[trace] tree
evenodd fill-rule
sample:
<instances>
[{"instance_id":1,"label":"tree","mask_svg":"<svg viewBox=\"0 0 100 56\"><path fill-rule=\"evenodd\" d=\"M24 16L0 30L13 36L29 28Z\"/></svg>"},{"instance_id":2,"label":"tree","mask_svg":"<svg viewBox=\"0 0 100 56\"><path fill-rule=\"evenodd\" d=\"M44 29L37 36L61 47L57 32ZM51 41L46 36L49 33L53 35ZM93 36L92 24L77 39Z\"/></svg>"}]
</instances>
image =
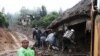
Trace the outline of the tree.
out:
<instances>
[{"instance_id":1,"label":"tree","mask_svg":"<svg viewBox=\"0 0 100 56\"><path fill-rule=\"evenodd\" d=\"M57 12L51 12L51 13L44 17L43 16L43 21L45 25L43 26L47 27L52 21L56 19L59 15Z\"/></svg>"},{"instance_id":2,"label":"tree","mask_svg":"<svg viewBox=\"0 0 100 56\"><path fill-rule=\"evenodd\" d=\"M9 13L8 12L5 16L9 24L10 27L12 23L12 15Z\"/></svg>"},{"instance_id":3,"label":"tree","mask_svg":"<svg viewBox=\"0 0 100 56\"><path fill-rule=\"evenodd\" d=\"M28 13L26 11L28 10L24 7L22 7L20 11L20 15L23 16L24 16Z\"/></svg>"},{"instance_id":4,"label":"tree","mask_svg":"<svg viewBox=\"0 0 100 56\"><path fill-rule=\"evenodd\" d=\"M60 7L59 14L61 15L63 12L61 8Z\"/></svg>"},{"instance_id":5,"label":"tree","mask_svg":"<svg viewBox=\"0 0 100 56\"><path fill-rule=\"evenodd\" d=\"M38 8L37 9L35 12L35 19L38 20L41 18L41 10L42 9Z\"/></svg>"},{"instance_id":6,"label":"tree","mask_svg":"<svg viewBox=\"0 0 100 56\"><path fill-rule=\"evenodd\" d=\"M8 23L7 19L1 11L0 14L0 27L4 27L4 26L8 27L9 24Z\"/></svg>"},{"instance_id":7,"label":"tree","mask_svg":"<svg viewBox=\"0 0 100 56\"><path fill-rule=\"evenodd\" d=\"M23 18L27 16L25 15L28 15L33 14L31 10L27 9L26 7L22 7L20 11L20 16Z\"/></svg>"},{"instance_id":8,"label":"tree","mask_svg":"<svg viewBox=\"0 0 100 56\"><path fill-rule=\"evenodd\" d=\"M43 17L42 16L40 20L33 20L32 23L33 26L42 27L40 26L44 27L47 27L52 21L56 19L59 15L57 12L52 12L47 15Z\"/></svg>"},{"instance_id":9,"label":"tree","mask_svg":"<svg viewBox=\"0 0 100 56\"><path fill-rule=\"evenodd\" d=\"M41 9L41 15L42 17L47 15L47 11L45 6L42 6Z\"/></svg>"}]
</instances>

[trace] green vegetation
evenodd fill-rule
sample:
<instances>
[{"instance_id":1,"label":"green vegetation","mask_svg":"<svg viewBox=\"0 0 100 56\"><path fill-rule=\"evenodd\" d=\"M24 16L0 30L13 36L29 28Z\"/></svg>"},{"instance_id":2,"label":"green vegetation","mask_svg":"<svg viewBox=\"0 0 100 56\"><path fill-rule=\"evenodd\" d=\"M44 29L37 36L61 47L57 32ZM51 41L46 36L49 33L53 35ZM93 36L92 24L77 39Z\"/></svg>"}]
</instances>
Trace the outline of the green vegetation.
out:
<instances>
[{"instance_id":1,"label":"green vegetation","mask_svg":"<svg viewBox=\"0 0 100 56\"><path fill-rule=\"evenodd\" d=\"M32 26L35 27L33 26L42 27L46 27L55 19L60 15L56 12L52 12L43 17L40 17L42 18L38 20L36 19L32 21Z\"/></svg>"},{"instance_id":2,"label":"green vegetation","mask_svg":"<svg viewBox=\"0 0 100 56\"><path fill-rule=\"evenodd\" d=\"M4 13L0 12L0 27L8 27L9 23L8 25L7 18L2 14Z\"/></svg>"},{"instance_id":3,"label":"green vegetation","mask_svg":"<svg viewBox=\"0 0 100 56\"><path fill-rule=\"evenodd\" d=\"M35 9L37 10L30 10L24 7L21 8L20 12L19 16L20 14L19 19L21 19L26 18L28 15L28 19L31 19L31 23L30 21L32 27L45 27L45 28L54 20L59 16L59 12L54 11L49 13L48 14L47 10L45 6L40 6L42 7Z\"/></svg>"}]
</instances>

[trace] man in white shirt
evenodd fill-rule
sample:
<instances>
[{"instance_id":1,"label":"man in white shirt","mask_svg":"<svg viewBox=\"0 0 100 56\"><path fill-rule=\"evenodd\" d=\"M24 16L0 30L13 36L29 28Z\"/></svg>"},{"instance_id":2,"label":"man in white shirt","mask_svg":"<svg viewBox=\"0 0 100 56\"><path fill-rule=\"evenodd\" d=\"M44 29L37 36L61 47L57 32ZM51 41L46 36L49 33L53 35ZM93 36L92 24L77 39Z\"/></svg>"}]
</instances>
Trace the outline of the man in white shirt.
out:
<instances>
[{"instance_id":1,"label":"man in white shirt","mask_svg":"<svg viewBox=\"0 0 100 56\"><path fill-rule=\"evenodd\" d=\"M49 45L48 49L51 49L49 48L55 44L55 32L51 31L51 33L47 36L46 41L47 43L48 41Z\"/></svg>"}]
</instances>

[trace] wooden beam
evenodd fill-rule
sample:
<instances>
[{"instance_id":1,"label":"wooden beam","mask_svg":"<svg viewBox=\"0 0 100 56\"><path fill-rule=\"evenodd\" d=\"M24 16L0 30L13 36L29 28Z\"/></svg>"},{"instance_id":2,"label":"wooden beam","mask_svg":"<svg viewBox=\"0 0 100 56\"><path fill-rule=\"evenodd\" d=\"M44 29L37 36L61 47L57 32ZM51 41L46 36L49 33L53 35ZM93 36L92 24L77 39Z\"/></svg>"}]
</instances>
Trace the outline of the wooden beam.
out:
<instances>
[{"instance_id":1,"label":"wooden beam","mask_svg":"<svg viewBox=\"0 0 100 56\"><path fill-rule=\"evenodd\" d=\"M95 6L97 5L97 0L91 0L92 4L91 5L91 14L90 12L91 19L91 23L92 21L91 26L91 49L90 56L94 56L94 42L95 38L94 38L95 26L95 20L96 14L95 10L96 10Z\"/></svg>"}]
</instances>

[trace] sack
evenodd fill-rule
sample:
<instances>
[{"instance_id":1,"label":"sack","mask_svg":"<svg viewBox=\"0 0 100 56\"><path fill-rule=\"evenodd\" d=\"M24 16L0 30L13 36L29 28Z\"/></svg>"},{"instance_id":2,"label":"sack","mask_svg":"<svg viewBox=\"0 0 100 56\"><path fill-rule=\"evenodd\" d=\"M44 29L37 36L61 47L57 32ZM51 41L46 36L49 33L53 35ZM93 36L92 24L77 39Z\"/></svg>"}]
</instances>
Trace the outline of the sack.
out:
<instances>
[{"instance_id":1,"label":"sack","mask_svg":"<svg viewBox=\"0 0 100 56\"><path fill-rule=\"evenodd\" d=\"M65 32L63 36L64 37L68 37L68 35L70 31L69 30Z\"/></svg>"},{"instance_id":2,"label":"sack","mask_svg":"<svg viewBox=\"0 0 100 56\"><path fill-rule=\"evenodd\" d=\"M69 30L65 32L63 36L63 37L68 38L70 38L72 35L73 33L74 32Z\"/></svg>"}]
</instances>

